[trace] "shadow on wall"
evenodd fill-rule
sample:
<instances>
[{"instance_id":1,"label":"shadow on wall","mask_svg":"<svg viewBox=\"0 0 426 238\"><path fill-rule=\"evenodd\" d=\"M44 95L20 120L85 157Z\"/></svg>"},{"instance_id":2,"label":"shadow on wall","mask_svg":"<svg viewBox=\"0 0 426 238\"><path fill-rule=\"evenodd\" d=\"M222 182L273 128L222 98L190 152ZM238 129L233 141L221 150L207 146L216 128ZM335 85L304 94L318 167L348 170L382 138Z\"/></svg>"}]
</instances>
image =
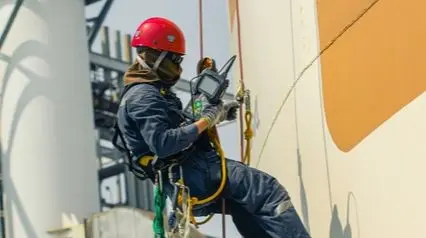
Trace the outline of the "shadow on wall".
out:
<instances>
[{"instance_id":1,"label":"shadow on wall","mask_svg":"<svg viewBox=\"0 0 426 238\"><path fill-rule=\"evenodd\" d=\"M348 195L347 200L346 224L344 228L342 223L339 219L338 209L336 204L333 206L332 217L330 225L330 238L351 238L353 237L352 226L350 222L351 212L351 201L353 200L355 207L355 211L354 209L356 220L356 230L357 238L361 238L360 231L359 222L358 207L356 199L353 193L349 191Z\"/></svg>"},{"instance_id":2,"label":"shadow on wall","mask_svg":"<svg viewBox=\"0 0 426 238\"><path fill-rule=\"evenodd\" d=\"M307 230L310 233L309 213L308 208L308 203L306 191L304 184L302 173L302 163L301 158L300 151L301 150L297 149L298 170L298 172L300 188L301 210L302 214L302 219Z\"/></svg>"},{"instance_id":3,"label":"shadow on wall","mask_svg":"<svg viewBox=\"0 0 426 238\"><path fill-rule=\"evenodd\" d=\"M48 82L48 81L35 73L18 64L28 57L36 56L42 59L46 58L45 51L46 53L45 46L38 42L29 40L23 43L18 47L10 57L0 52L0 61L7 62L8 64L3 75L0 76L1 83L0 102L0 119L2 110L5 92L12 74L15 69L19 70L24 75L31 80L27 86L23 90L17 104L15 114L11 123L9 136L6 140L8 141L8 148L3 148L4 144L0 142L2 170L3 183L8 183L10 187L9 188L6 195L7 199L4 208L10 208L14 207L17 214L18 218L13 220L20 220L24 230L28 237L37 237L37 234L29 218L26 213L12 180L10 174L10 156L13 146L19 120L27 104L34 98L38 96L44 90L42 82ZM16 237L13 231L13 224L10 218L7 225L8 237L12 238ZM5 217L12 217L12 211L9 209L5 209ZM23 1L19 1L15 7L16 15ZM2 39L1 46L7 40L6 35L2 35ZM12 26L12 22L16 16L13 16L8 23L10 29ZM31 3L26 3L39 10L38 4L33 6ZM0 127L0 131L4 131Z\"/></svg>"},{"instance_id":4,"label":"shadow on wall","mask_svg":"<svg viewBox=\"0 0 426 238\"><path fill-rule=\"evenodd\" d=\"M37 57L41 59L47 58L46 52L47 52L46 46L36 41L29 40L21 44L14 52L12 56L8 56L0 53L0 60L8 63L5 73L1 76L2 82L0 98L1 97L0 111L2 109L5 93L11 76L14 70L18 70L28 78L31 80L23 90L16 106L16 110L11 123L9 136L6 140L9 146L5 149L3 144L0 144L1 148L1 155L3 182L9 184L9 188L6 195L7 198L6 203L8 208L14 207L17 214L18 218L13 220L20 220L26 234L30 237L37 237L37 234L23 206L20 198L14 186L13 181L10 175L10 158L14 143L19 120L27 105L36 97L43 95L52 98L52 97L46 89L51 87L44 87L42 83L50 83L50 81L20 65L19 63L29 57ZM16 236L13 233L13 225L12 220L9 219L7 225L8 237L12 238ZM6 209L6 216L12 217L12 212L10 209ZM0 131L4 131L2 128Z\"/></svg>"},{"instance_id":5,"label":"shadow on wall","mask_svg":"<svg viewBox=\"0 0 426 238\"><path fill-rule=\"evenodd\" d=\"M2 78L1 97L1 104L3 104L6 89L13 71L17 69L28 78L32 79L22 92L16 107L15 115L13 115L12 125L10 127L10 132L7 139L8 143L8 147L3 149L3 143L1 150L3 182L9 184L9 188L6 195L7 198L6 203L8 208L14 207L21 222L26 234L30 237L37 237L36 232L22 205L21 199L18 194L13 184L13 181L10 175L10 155L14 144L17 127L21 116L26 106L35 97L39 96L38 92L43 89L42 83L38 82L49 82L49 80L41 79L40 76L19 65L19 62L30 56L36 56L40 58L46 58L43 54L45 46L35 41L27 41L18 48L10 58L4 54L0 54L0 60L9 63ZM12 220L8 220L7 229L9 237L14 238ZM6 209L6 216L12 217L12 212L10 209ZM23 52L33 52L30 54Z\"/></svg>"},{"instance_id":6,"label":"shadow on wall","mask_svg":"<svg viewBox=\"0 0 426 238\"><path fill-rule=\"evenodd\" d=\"M8 219L6 225L9 238L21 238L12 232L16 226L13 222L19 221L19 226L22 226L22 232L28 237L33 237L44 236L39 234L34 225L34 221L30 220L28 212L23 205L24 197L17 192L17 186L10 174L12 164L10 159L17 159L13 154L17 144L17 136L22 137L22 132L17 134L17 129L25 111L29 104L36 98L41 97L45 100L53 102L66 102L70 100L70 96L73 88L72 84L66 86L68 90L64 90L64 81L68 77L60 78L57 72L68 72L63 69L68 69L72 74L75 67L66 65L59 61L53 61L52 58L57 58L61 51L53 52L47 45L35 40L27 40L19 44L9 56L0 52L0 61L6 62L6 69L0 73L1 86L0 103L0 118L4 118L4 113L13 113L5 110L4 106L5 98L11 79L20 79L12 75L20 74L29 81L22 86L20 94L15 97L16 103L10 124L6 125L2 122L2 127L0 131L5 131L5 126L9 129L2 139L1 147L1 154L3 182L8 185L7 190L4 191L7 205L5 207L14 209L6 209L5 217L10 217L14 216L14 219ZM62 122L67 121L78 124L79 119L77 114L73 115L68 108L62 106L58 103L52 103L52 110L55 114L51 124L52 131L64 131L74 133L75 129L72 127L64 129ZM38 17L39 19L49 23L47 27L51 28L62 27L56 22L48 22L51 15L52 3L60 5L62 1L49 1L49 7L46 7L44 1L24 1L25 10ZM49 67L54 68L53 75L47 78L24 66L23 62L29 58L36 58L41 61L49 62ZM61 163L57 168L65 179L75 177L72 173L73 169L69 169L68 166L77 166L73 162L67 163ZM50 44L63 43L62 39L73 33L70 32L56 35L52 31L48 31L46 36ZM80 146L80 142L73 141L73 135L68 138L61 138L61 144L70 145L76 145ZM60 194L55 194L59 199L68 197L67 190ZM79 154L73 154L65 155L68 157L78 156ZM74 210L73 204L70 204L68 210ZM87 92L90 92L90 86L88 81L87 86ZM18 16L20 23L24 20ZM12 27L12 31L20 31ZM13 39L9 38L4 44ZM58 90L52 90L52 88L58 88ZM13 168L15 171L20 168ZM91 148L91 144L86 147ZM78 96L75 100L79 100Z\"/></svg>"},{"instance_id":7,"label":"shadow on wall","mask_svg":"<svg viewBox=\"0 0 426 238\"><path fill-rule=\"evenodd\" d=\"M330 224L330 238L352 238L352 232L350 223L347 223L344 229L342 223L339 218L338 209L336 205L333 206L333 207L331 223Z\"/></svg>"},{"instance_id":8,"label":"shadow on wall","mask_svg":"<svg viewBox=\"0 0 426 238\"><path fill-rule=\"evenodd\" d=\"M354 194L352 192L348 192L347 203L346 209L347 209L346 225L343 227L342 221L340 219L337 205L334 203L332 210L332 215L330 223L329 238L353 238L352 225L350 224L351 206L351 197L354 202L355 208L356 223L357 231L357 238L361 238L360 233L358 212L358 208ZM311 233L310 228L310 222L309 215L308 202L306 190L304 184L302 172L302 161L301 156L299 150L297 151L298 167L298 171L300 188L301 210L301 215L305 226L309 233Z\"/></svg>"}]
</instances>

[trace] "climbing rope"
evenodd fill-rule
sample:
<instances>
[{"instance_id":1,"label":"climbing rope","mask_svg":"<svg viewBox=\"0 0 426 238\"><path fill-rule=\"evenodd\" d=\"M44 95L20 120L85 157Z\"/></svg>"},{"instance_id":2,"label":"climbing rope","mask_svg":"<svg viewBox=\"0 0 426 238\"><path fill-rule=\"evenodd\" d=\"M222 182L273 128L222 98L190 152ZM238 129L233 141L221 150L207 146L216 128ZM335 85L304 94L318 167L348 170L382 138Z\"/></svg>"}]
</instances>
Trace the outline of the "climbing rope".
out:
<instances>
[{"instance_id":1,"label":"climbing rope","mask_svg":"<svg viewBox=\"0 0 426 238\"><path fill-rule=\"evenodd\" d=\"M245 146L245 150L243 163L247 164L245 165L250 165L251 159L251 140L253 136L252 123L252 117L250 97L250 91L246 89L244 98L245 108L245 112L244 116L245 120L245 128L246 128L244 132Z\"/></svg>"},{"instance_id":2,"label":"climbing rope","mask_svg":"<svg viewBox=\"0 0 426 238\"><path fill-rule=\"evenodd\" d=\"M252 117L251 104L250 91L245 89L244 80L244 74L242 52L241 32L241 28L239 0L236 0L236 14L237 40L237 44L239 67L240 78L236 95L236 99L241 103L239 118L240 129L241 133L240 138L240 144L241 162L249 166L251 162L251 141L253 136L252 123ZM242 108L244 103L244 109Z\"/></svg>"}]
</instances>

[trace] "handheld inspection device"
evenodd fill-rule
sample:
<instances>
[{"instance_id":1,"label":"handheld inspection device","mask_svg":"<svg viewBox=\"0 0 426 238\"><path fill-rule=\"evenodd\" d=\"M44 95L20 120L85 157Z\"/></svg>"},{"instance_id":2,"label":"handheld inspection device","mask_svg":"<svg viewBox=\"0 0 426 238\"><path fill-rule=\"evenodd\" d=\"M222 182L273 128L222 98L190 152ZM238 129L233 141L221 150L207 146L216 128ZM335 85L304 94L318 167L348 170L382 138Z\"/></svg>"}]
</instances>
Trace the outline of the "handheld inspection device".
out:
<instances>
[{"instance_id":1,"label":"handheld inspection device","mask_svg":"<svg viewBox=\"0 0 426 238\"><path fill-rule=\"evenodd\" d=\"M227 76L236 59L236 54L229 59L221 69L217 72L214 70L207 68L202 71L199 75L190 80L191 94L191 100L188 104L184 110L186 114L194 119L198 119L205 101L212 105L215 105L220 103L226 91L229 86L229 79L227 79Z\"/></svg>"}]
</instances>

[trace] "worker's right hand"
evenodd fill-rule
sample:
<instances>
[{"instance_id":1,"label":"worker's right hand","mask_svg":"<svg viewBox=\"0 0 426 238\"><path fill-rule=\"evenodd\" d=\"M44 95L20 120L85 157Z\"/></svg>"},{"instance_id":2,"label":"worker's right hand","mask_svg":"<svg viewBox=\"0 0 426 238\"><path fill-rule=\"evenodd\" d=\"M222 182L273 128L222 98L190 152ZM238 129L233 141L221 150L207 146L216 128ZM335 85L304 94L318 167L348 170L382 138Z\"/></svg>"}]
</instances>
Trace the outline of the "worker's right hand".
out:
<instances>
[{"instance_id":1,"label":"worker's right hand","mask_svg":"<svg viewBox=\"0 0 426 238\"><path fill-rule=\"evenodd\" d=\"M219 103L221 104L215 105L207 104L201 113L201 119L205 119L208 123L208 128L210 128L223 121L226 119L229 108L225 106L223 102Z\"/></svg>"},{"instance_id":2,"label":"worker's right hand","mask_svg":"<svg viewBox=\"0 0 426 238\"><path fill-rule=\"evenodd\" d=\"M235 120L237 116L237 108L238 110L240 108L240 104L236 101L232 100L234 101L226 102L224 105L226 112L226 120L231 121Z\"/></svg>"}]
</instances>

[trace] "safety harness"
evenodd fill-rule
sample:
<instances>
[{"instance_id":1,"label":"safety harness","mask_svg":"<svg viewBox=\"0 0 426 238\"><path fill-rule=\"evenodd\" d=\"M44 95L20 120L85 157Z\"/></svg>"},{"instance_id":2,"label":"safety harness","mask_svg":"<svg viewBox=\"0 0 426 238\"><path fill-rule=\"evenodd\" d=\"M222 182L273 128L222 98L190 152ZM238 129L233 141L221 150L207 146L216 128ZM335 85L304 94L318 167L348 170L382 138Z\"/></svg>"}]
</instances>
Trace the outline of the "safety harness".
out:
<instances>
[{"instance_id":1,"label":"safety harness","mask_svg":"<svg viewBox=\"0 0 426 238\"><path fill-rule=\"evenodd\" d=\"M129 169L135 176L142 180L149 179L155 183L155 193L154 197L155 209L155 217L153 223L154 232L156 237L161 238L165 237L164 223L163 218L163 211L165 207L166 196L163 190L163 173L168 172L169 183L173 185L175 189L172 199L172 210L168 220L169 230L168 235L178 234L185 238L189 229L190 222L196 227L206 223L212 218L214 214L210 214L206 219L200 222L196 221L192 213L193 209L199 208L209 204L217 199L221 194L226 184L227 174L225 154L221 146L216 127L209 129L207 133L212 144L220 157L221 163L221 179L220 184L216 192L206 198L200 199L195 197L191 197L189 187L186 186L183 179L183 170L181 165L187 154L190 153L195 149L194 145L175 155L159 160L157 156L153 154L148 154L138 158L137 166L135 166L133 159L134 158L126 143L123 135L116 122L114 128L116 133L114 134L113 143L116 148L126 155ZM244 115L246 130L244 131L245 147L242 158L242 162L248 165L250 164L251 139L253 135L251 124L252 117L250 99L250 91L245 89L241 80L236 97L240 104L245 106L245 111ZM122 92L120 98L120 105L126 93L134 86L145 82L139 82L128 85ZM179 166L180 175L176 178L173 176L172 169L177 166ZM168 91L161 89L160 93L164 96ZM121 144L117 141L120 136ZM188 120L193 120L193 118L185 118ZM240 122L242 119L240 113Z\"/></svg>"},{"instance_id":2,"label":"safety harness","mask_svg":"<svg viewBox=\"0 0 426 238\"><path fill-rule=\"evenodd\" d=\"M114 126L115 132L112 142L117 149L126 155L127 159L126 163L129 167L129 170L137 177L142 180L149 179L155 183L155 203L156 215L154 219L153 227L157 237L164 237L163 218L162 212L165 205L165 197L162 184L164 171L168 171L169 182L176 187L173 198L173 210L169 220L169 224L171 232L176 232L176 226L180 227L179 233L187 229L182 229L182 224L188 224L187 219L191 223L196 226L204 224L212 218L213 214L209 215L205 221L197 222L192 214L192 210L208 204L218 198L225 186L226 182L226 162L223 150L220 144L218 135L215 128L208 131L208 135L214 147L218 153L221 159L221 181L219 187L214 194L202 199L190 196L190 191L183 181L183 173L181 165L187 154L196 149L193 144L185 150L175 155L159 160L157 156L153 154L148 154L140 157L136 167L134 163L134 156L128 147L123 135L116 122ZM125 98L126 93L134 86L143 83L139 82L128 85L121 94L120 99L120 104ZM179 178L174 178L172 171L174 166L180 166L180 174ZM161 90L163 96L166 92ZM178 209L178 204L182 209ZM120 143L118 140L120 137Z\"/></svg>"}]
</instances>

